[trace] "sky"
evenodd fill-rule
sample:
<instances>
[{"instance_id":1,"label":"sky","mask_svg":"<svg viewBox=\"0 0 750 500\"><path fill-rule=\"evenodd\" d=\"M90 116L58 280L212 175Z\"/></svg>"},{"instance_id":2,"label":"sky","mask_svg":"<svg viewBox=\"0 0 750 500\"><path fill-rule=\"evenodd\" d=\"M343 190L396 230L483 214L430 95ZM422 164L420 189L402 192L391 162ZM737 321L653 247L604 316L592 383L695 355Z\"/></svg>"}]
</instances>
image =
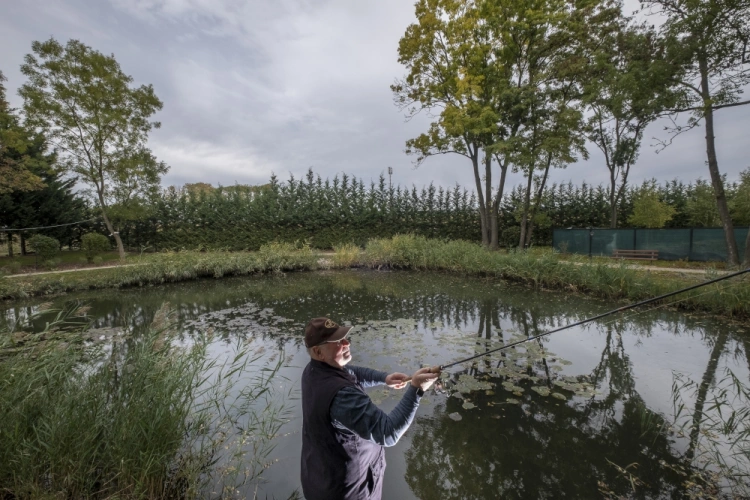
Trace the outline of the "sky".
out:
<instances>
[{"instance_id":1,"label":"sky","mask_svg":"<svg viewBox=\"0 0 750 500\"><path fill-rule=\"evenodd\" d=\"M405 142L427 130L429 118L425 113L408 122L393 102L390 85L407 72L397 61L398 41L415 18L412 0L0 0L0 70L5 74L9 100L14 108L22 105L16 89L26 81L19 69L34 40L56 39L62 43L74 38L105 54L113 54L126 74L132 75L136 84L151 84L165 107L154 116L163 126L150 134L149 145L158 159L171 166L162 182L163 186L200 182L216 185L265 184L273 172L282 180L303 176L309 168L326 179L344 172L370 182L393 167L393 184L422 186L432 183L449 188L457 184L472 190L474 182L470 160L457 154L431 157L416 169L413 157L405 154ZM656 139L666 139L665 122L653 122L646 131L640 157L630 174L631 183L639 183L645 179L694 181L699 178L708 179L704 138L705 130L701 127L678 136L669 148L657 154ZM750 164L750 105L718 110L715 120L719 169L734 181ZM550 182L608 184L608 171L595 145L588 144L590 158L551 172ZM509 174L509 186L523 182L521 174Z\"/></svg>"}]
</instances>

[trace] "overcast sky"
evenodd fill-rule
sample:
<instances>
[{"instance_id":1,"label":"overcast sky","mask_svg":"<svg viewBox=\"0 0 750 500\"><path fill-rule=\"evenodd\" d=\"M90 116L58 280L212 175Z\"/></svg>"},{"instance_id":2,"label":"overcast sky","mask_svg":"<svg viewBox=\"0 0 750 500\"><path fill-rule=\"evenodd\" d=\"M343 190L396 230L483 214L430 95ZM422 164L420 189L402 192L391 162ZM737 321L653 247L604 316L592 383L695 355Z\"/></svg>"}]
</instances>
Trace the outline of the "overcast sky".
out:
<instances>
[{"instance_id":1,"label":"overcast sky","mask_svg":"<svg viewBox=\"0 0 750 500\"><path fill-rule=\"evenodd\" d=\"M19 68L33 41L53 37L63 43L73 37L106 54L114 54L122 69L139 83L152 83L165 108L156 116L163 128L153 132L148 143L158 158L172 167L162 182L165 186L196 182L227 185L266 183L273 171L283 180L304 174L310 166L324 178L345 172L370 181L393 167L393 183L474 187L470 161L456 154L431 158L416 170L412 158L404 153L404 142L427 129L427 117L406 122L393 103L389 85L406 71L397 61L397 42L415 18L411 0L0 0L0 68L9 80L6 85L12 106L22 105L16 91L24 80ZM656 122L647 130L640 158L631 174L632 182L654 177L660 180L708 178L703 127L683 134L666 150L656 155L653 137L665 138L664 124ZM717 111L716 120L717 145L720 170L734 180L750 163L750 105ZM551 181L607 183L608 173L596 148L589 144L591 158L553 172ZM509 177L510 186L521 182L520 174Z\"/></svg>"}]
</instances>

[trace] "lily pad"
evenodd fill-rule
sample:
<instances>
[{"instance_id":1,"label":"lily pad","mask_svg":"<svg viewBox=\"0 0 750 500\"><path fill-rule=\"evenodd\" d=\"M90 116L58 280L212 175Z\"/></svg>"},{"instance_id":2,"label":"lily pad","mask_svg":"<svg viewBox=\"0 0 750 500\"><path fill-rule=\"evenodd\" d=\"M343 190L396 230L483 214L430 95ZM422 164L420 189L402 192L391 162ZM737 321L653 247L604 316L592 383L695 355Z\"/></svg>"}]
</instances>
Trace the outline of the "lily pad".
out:
<instances>
[{"instance_id":1,"label":"lily pad","mask_svg":"<svg viewBox=\"0 0 750 500\"><path fill-rule=\"evenodd\" d=\"M465 409L472 409L476 407L474 404L468 401L465 401L462 406Z\"/></svg>"},{"instance_id":2,"label":"lily pad","mask_svg":"<svg viewBox=\"0 0 750 500\"><path fill-rule=\"evenodd\" d=\"M459 421L462 420L462 416L457 412L452 412L454 413L448 414L448 417L455 421Z\"/></svg>"},{"instance_id":3,"label":"lily pad","mask_svg":"<svg viewBox=\"0 0 750 500\"><path fill-rule=\"evenodd\" d=\"M536 392L542 396L549 396L551 391L548 387L542 386L535 386L531 388L533 389L532 390Z\"/></svg>"}]
</instances>

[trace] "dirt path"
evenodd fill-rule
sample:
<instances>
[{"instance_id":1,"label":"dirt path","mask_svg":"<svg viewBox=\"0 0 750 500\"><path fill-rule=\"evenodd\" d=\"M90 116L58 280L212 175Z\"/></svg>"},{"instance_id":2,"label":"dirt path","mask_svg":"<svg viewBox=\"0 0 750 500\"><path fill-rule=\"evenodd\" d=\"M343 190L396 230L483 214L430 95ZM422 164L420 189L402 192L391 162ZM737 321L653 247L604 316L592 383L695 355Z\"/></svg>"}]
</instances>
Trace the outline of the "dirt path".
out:
<instances>
[{"instance_id":1,"label":"dirt path","mask_svg":"<svg viewBox=\"0 0 750 500\"><path fill-rule=\"evenodd\" d=\"M48 271L38 272L7 275L4 277L11 278L18 278L32 276L55 274L67 273L83 271L90 271L123 267L127 267L136 266L140 264L118 264L114 265L92 267L71 269L54 271Z\"/></svg>"}]
</instances>

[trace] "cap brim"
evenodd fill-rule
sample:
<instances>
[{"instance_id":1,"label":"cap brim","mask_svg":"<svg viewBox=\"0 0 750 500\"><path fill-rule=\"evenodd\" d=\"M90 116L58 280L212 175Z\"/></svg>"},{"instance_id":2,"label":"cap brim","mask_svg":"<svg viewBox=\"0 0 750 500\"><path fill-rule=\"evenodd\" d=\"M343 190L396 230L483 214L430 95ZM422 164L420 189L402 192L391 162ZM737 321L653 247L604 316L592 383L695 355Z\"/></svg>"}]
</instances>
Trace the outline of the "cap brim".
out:
<instances>
[{"instance_id":1,"label":"cap brim","mask_svg":"<svg viewBox=\"0 0 750 500\"><path fill-rule=\"evenodd\" d=\"M353 326L344 326L346 327L341 327L334 332L335 333L324 342L336 342L347 337L350 332L353 328Z\"/></svg>"}]
</instances>

